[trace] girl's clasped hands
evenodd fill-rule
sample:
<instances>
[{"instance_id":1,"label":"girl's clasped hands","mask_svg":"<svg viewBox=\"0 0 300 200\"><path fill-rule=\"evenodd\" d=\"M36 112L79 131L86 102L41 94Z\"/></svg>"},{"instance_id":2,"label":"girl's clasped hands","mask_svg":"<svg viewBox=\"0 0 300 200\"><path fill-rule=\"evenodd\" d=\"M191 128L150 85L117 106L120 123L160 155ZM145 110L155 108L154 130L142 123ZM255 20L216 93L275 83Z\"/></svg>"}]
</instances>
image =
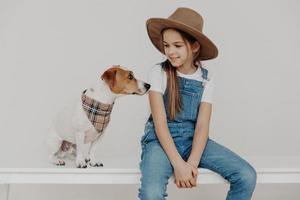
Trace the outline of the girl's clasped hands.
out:
<instances>
[{"instance_id":1,"label":"girl's clasped hands","mask_svg":"<svg viewBox=\"0 0 300 200\"><path fill-rule=\"evenodd\" d=\"M174 166L174 182L177 186L179 188L191 188L196 186L197 182L198 170L197 165L190 163L192 162L181 160Z\"/></svg>"}]
</instances>

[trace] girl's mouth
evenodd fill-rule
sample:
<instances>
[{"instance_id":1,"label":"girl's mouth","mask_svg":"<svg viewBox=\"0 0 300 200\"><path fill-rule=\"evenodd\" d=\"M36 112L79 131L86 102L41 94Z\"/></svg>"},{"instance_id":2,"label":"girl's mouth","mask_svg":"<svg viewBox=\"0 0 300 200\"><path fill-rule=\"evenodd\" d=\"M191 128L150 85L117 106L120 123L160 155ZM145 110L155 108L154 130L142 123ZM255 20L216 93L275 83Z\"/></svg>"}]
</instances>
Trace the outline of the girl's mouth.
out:
<instances>
[{"instance_id":1,"label":"girl's mouth","mask_svg":"<svg viewBox=\"0 0 300 200\"><path fill-rule=\"evenodd\" d=\"M169 58L173 61L176 61L179 57L171 57Z\"/></svg>"}]
</instances>

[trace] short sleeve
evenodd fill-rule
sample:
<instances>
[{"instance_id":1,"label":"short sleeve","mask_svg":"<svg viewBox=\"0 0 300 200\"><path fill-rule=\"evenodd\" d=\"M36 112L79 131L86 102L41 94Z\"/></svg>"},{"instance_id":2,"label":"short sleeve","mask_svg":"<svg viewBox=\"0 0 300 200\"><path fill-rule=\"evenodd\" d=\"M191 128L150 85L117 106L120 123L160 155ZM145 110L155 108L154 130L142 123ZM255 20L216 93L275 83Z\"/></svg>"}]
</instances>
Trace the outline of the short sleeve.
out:
<instances>
[{"instance_id":1,"label":"short sleeve","mask_svg":"<svg viewBox=\"0 0 300 200\"><path fill-rule=\"evenodd\" d=\"M151 67L148 73L148 82L151 86L149 90L159 92L163 94L164 92L164 81L163 77L164 73L160 65L153 65L155 66Z\"/></svg>"},{"instance_id":2,"label":"short sleeve","mask_svg":"<svg viewBox=\"0 0 300 200\"><path fill-rule=\"evenodd\" d=\"M214 82L212 75L210 78L209 76L209 79L205 84L203 93L202 97L201 102L206 102L212 104L213 100L213 96Z\"/></svg>"}]
</instances>

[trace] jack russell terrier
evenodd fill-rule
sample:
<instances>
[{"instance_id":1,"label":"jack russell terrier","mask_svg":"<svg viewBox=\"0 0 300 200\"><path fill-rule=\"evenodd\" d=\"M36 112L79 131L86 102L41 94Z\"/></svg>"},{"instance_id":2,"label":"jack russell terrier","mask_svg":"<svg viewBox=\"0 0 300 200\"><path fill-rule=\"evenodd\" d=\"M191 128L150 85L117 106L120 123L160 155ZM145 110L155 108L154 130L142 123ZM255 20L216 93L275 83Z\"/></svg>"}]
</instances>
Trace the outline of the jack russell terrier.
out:
<instances>
[{"instance_id":1,"label":"jack russell terrier","mask_svg":"<svg viewBox=\"0 0 300 200\"><path fill-rule=\"evenodd\" d=\"M144 95L149 89L151 84L135 79L133 72L119 66L112 66L102 74L100 82L88 89L83 91L78 100L74 105L70 105L61 111L55 119L53 126L51 128L50 134L47 139L47 144L50 150L49 162L58 165L65 165L65 161L62 159L67 156L76 159L76 166L79 168L86 168L88 164L94 167L99 167L104 165L95 159L95 150L100 137L104 132L110 120L110 115L115 101L118 97L131 94L138 95Z\"/></svg>"}]
</instances>

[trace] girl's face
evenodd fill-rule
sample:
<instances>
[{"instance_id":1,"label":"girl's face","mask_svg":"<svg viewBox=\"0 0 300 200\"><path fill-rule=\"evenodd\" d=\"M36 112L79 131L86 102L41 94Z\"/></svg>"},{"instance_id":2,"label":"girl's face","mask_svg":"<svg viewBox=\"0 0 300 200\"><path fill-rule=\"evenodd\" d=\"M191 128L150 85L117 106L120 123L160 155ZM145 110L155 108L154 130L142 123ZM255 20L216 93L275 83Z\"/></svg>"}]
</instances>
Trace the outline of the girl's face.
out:
<instances>
[{"instance_id":1,"label":"girl's face","mask_svg":"<svg viewBox=\"0 0 300 200\"><path fill-rule=\"evenodd\" d=\"M174 67L179 67L185 65L192 65L193 61L193 52L194 52L200 48L194 49L196 48L192 49L191 45L187 41L185 42L179 32L173 29L168 29L163 32L163 41L164 51L167 58L171 63Z\"/></svg>"}]
</instances>

